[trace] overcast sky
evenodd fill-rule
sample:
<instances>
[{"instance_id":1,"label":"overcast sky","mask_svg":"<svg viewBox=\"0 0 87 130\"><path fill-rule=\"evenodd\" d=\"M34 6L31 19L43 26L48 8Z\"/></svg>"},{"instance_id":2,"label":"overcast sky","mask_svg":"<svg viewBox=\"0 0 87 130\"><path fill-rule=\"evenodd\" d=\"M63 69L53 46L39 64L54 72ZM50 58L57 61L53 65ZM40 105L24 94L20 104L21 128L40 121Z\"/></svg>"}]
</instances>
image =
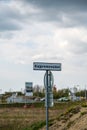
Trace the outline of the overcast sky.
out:
<instances>
[{"instance_id":1,"label":"overcast sky","mask_svg":"<svg viewBox=\"0 0 87 130\"><path fill-rule=\"evenodd\" d=\"M62 63L62 71L57 72L53 72L54 78L54 83L58 89L77 86L84 89L87 84L87 0L0 0L0 88L3 91L9 91L10 89L15 90L20 90L25 87L25 81L33 82L33 86L34 85L38 84L43 86L43 78L46 71L33 71L33 62L38 61L43 62Z\"/></svg>"}]
</instances>

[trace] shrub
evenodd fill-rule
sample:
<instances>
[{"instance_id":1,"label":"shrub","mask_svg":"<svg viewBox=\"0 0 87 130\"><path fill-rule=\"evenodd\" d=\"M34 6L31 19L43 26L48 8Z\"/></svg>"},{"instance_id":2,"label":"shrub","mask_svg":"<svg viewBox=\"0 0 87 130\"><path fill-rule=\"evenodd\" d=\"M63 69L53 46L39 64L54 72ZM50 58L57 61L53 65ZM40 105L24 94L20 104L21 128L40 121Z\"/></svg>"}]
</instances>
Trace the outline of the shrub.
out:
<instances>
[{"instance_id":1,"label":"shrub","mask_svg":"<svg viewBox=\"0 0 87 130\"><path fill-rule=\"evenodd\" d=\"M87 107L87 104L85 103L84 103L80 106L85 107Z\"/></svg>"}]
</instances>

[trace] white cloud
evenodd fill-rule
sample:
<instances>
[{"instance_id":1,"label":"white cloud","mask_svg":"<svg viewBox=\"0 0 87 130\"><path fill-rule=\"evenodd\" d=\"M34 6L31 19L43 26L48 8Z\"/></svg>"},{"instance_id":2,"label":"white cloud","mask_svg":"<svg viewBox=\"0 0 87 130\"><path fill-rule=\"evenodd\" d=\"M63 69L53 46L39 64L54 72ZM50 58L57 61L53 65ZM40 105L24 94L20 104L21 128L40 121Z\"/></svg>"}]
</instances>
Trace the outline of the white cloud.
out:
<instances>
[{"instance_id":1,"label":"white cloud","mask_svg":"<svg viewBox=\"0 0 87 130\"><path fill-rule=\"evenodd\" d=\"M5 61L1 64L8 63L9 65L9 72L6 68L6 76L4 71L5 67L3 65L0 69L1 70L3 75L3 79L7 77L7 79L11 79L20 80L27 79L27 76L28 77L34 81L38 81L38 85L40 81L39 77L35 77L31 71L32 67L32 62L35 61L56 62L61 62L62 64L63 69L62 70L62 74L60 74L60 81L65 83L66 84L70 83L67 78L73 82L79 81L79 83L87 82L86 81L86 72L87 60L86 62L87 56L87 30L85 25L84 27L85 16L87 16L86 11L84 16L83 17L84 21L81 21L81 23L76 19L75 19L78 14L80 15L78 17L80 21L80 16L82 17L84 10L81 15L81 11L76 13L71 16L71 12L69 12L59 9L55 8L52 9L52 4L48 9L39 5L40 6L35 6L35 4L30 3L26 5L19 1L12 1L5 3L2 4L0 9L2 12L0 13L0 17L2 21L2 23L6 20L11 28L8 28L7 23L5 28L5 26L4 25L0 31L0 57L1 61ZM25 73L22 69L22 66L27 68L27 71L29 68L29 71L30 75ZM59 81L57 81L57 74L55 74L56 80L59 84ZM78 75L76 71L77 69L80 74L80 77L79 74ZM16 65L13 69L11 65ZM80 82L81 76L81 72L82 74L82 79ZM58 10L60 14L56 14ZM76 80L76 75L78 78L78 80ZM24 74L24 76L23 77L20 75ZM21 68L19 71L18 70L18 68ZM46 15L46 13L47 9L48 11ZM16 72L16 67L18 72ZM17 68L17 66L21 66L19 67ZM10 76L15 75L12 77ZM64 82L67 81L67 83ZM52 15L51 14L52 11ZM15 71L14 70L15 67Z\"/></svg>"}]
</instances>

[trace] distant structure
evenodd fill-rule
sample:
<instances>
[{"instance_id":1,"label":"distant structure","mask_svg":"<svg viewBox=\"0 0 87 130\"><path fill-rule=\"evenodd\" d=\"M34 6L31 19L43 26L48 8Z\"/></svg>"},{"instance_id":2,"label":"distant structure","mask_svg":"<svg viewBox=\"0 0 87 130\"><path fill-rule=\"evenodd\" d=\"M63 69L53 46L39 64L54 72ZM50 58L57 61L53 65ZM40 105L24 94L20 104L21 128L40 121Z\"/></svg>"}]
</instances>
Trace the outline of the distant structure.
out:
<instances>
[{"instance_id":1,"label":"distant structure","mask_svg":"<svg viewBox=\"0 0 87 130\"><path fill-rule=\"evenodd\" d=\"M31 82L25 82L25 90L24 94L26 95L21 95L21 96L16 93L14 93L9 97L6 99L7 103L32 103L36 101L34 100L35 98L33 95L33 83Z\"/></svg>"},{"instance_id":2,"label":"distant structure","mask_svg":"<svg viewBox=\"0 0 87 130\"><path fill-rule=\"evenodd\" d=\"M13 94L9 97L6 99L7 103L34 103L35 101L35 97L31 96L20 96L16 94L18 93L15 93Z\"/></svg>"},{"instance_id":3,"label":"distant structure","mask_svg":"<svg viewBox=\"0 0 87 130\"><path fill-rule=\"evenodd\" d=\"M31 82L25 82L25 96L33 96L33 83Z\"/></svg>"},{"instance_id":4,"label":"distant structure","mask_svg":"<svg viewBox=\"0 0 87 130\"><path fill-rule=\"evenodd\" d=\"M70 88L69 90L69 94L70 100L75 101L79 101L80 99L80 97L78 97L75 95L77 91L77 88L75 86L74 88Z\"/></svg>"}]
</instances>

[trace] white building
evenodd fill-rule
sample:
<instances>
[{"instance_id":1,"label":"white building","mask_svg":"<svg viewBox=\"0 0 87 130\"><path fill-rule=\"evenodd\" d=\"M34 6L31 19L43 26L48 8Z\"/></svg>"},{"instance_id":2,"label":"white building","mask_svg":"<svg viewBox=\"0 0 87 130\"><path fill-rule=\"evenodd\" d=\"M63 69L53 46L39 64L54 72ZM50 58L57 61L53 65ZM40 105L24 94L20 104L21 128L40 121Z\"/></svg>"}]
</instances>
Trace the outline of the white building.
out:
<instances>
[{"instance_id":1,"label":"white building","mask_svg":"<svg viewBox=\"0 0 87 130\"><path fill-rule=\"evenodd\" d=\"M27 96L18 96L17 94L13 94L13 95L9 97L6 99L7 103L34 103L36 101L34 99L36 98L29 96L31 97Z\"/></svg>"},{"instance_id":2,"label":"white building","mask_svg":"<svg viewBox=\"0 0 87 130\"><path fill-rule=\"evenodd\" d=\"M73 90L71 88L69 91L69 97L71 101L80 101L81 100L79 96L78 98L75 94L75 91L71 91Z\"/></svg>"}]
</instances>

